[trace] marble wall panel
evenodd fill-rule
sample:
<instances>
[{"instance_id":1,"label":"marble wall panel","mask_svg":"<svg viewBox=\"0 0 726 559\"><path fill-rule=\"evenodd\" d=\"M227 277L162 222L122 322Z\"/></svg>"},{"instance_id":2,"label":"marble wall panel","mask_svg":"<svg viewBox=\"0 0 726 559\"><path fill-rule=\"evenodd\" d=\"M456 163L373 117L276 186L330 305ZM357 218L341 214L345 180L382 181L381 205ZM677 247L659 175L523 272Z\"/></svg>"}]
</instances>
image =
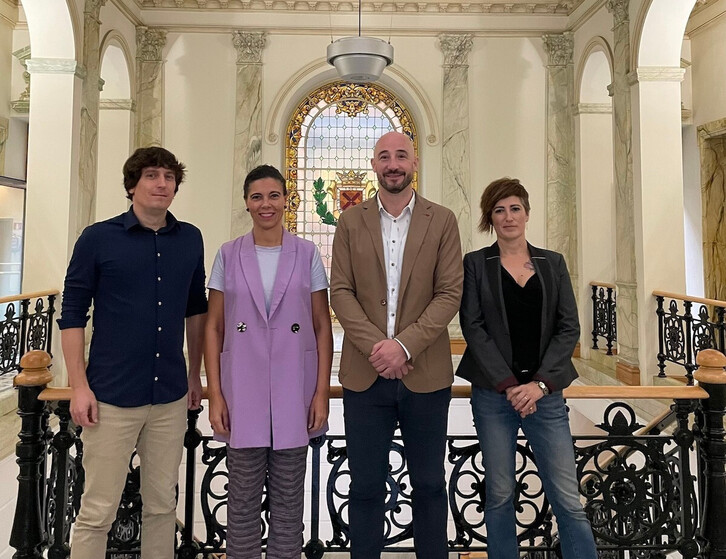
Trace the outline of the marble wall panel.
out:
<instances>
[{"instance_id":1,"label":"marble wall panel","mask_svg":"<svg viewBox=\"0 0 726 559\"><path fill-rule=\"evenodd\" d=\"M630 87L628 75L631 69L630 51L629 0L608 0L607 8L613 14L614 54L613 81L610 88L610 93L613 99L613 122L614 142L613 147L614 177L616 196L616 260L618 360L632 367L638 367L638 321L637 276L635 253L635 222L633 184L632 121Z\"/></svg>"},{"instance_id":2,"label":"marble wall panel","mask_svg":"<svg viewBox=\"0 0 726 559\"><path fill-rule=\"evenodd\" d=\"M458 223L463 253L471 251L472 244L470 158L469 151L469 132L468 55L472 47L472 35L443 35L439 37L439 45L444 55L443 96L443 116L442 120L443 136L442 148L443 182L443 199L456 216Z\"/></svg>"},{"instance_id":3,"label":"marble wall panel","mask_svg":"<svg viewBox=\"0 0 726 559\"><path fill-rule=\"evenodd\" d=\"M726 206L726 134L715 136L707 136L701 133L702 223L704 274L704 289L706 297L726 301L726 217L724 210Z\"/></svg>"},{"instance_id":4,"label":"marble wall panel","mask_svg":"<svg viewBox=\"0 0 726 559\"><path fill-rule=\"evenodd\" d=\"M100 26L99 13L106 0L86 0L84 12L83 54L85 76L81 90L80 149L78 184L77 214L76 221L76 236L80 236L84 228L95 221L97 169L97 152L99 101L101 85L99 52L100 40Z\"/></svg>"},{"instance_id":5,"label":"marble wall panel","mask_svg":"<svg viewBox=\"0 0 726 559\"><path fill-rule=\"evenodd\" d=\"M244 180L248 172L260 164L263 131L261 110L262 102L262 76L263 69L261 58L265 44L265 34L236 31L233 35L233 44L238 52L237 67L235 125L235 135L232 202L231 237L235 238L249 231L253 223L246 209L243 193Z\"/></svg>"},{"instance_id":6,"label":"marble wall panel","mask_svg":"<svg viewBox=\"0 0 726 559\"><path fill-rule=\"evenodd\" d=\"M5 147L7 142L9 131L9 119L4 117L0 117L0 175L4 175L5 161Z\"/></svg>"}]
</instances>

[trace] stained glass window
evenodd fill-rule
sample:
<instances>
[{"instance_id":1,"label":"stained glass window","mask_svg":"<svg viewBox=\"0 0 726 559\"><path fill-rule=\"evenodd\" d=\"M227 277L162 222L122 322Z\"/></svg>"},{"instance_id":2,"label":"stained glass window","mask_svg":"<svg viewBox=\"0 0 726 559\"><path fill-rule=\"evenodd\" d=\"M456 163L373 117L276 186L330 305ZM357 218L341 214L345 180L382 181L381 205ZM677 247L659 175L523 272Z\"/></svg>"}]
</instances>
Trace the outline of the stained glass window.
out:
<instances>
[{"instance_id":1,"label":"stained glass window","mask_svg":"<svg viewBox=\"0 0 726 559\"><path fill-rule=\"evenodd\" d=\"M393 130L405 133L413 139L416 153L418 149L414 124L408 111L390 92L377 84L357 84L337 82L322 87L309 94L298 106L288 127L286 141L286 175L289 193L286 223L288 230L313 241L319 248L326 268L329 273L333 237L340 212L373 196L377 189L377 181L370 164L375 142L384 134ZM413 187L417 186L418 177L414 174Z\"/></svg>"}]
</instances>

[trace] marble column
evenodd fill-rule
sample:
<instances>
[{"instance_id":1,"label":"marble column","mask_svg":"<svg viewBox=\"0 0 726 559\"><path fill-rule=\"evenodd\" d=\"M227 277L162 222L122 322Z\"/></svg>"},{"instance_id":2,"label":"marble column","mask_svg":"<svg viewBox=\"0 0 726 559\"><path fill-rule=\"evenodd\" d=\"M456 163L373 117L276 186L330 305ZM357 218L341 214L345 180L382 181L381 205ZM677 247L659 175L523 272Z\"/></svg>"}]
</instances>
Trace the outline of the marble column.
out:
<instances>
[{"instance_id":1,"label":"marble column","mask_svg":"<svg viewBox=\"0 0 726 559\"><path fill-rule=\"evenodd\" d=\"M4 175L5 159L5 146L8 138L9 132L9 119L4 117L0 117L0 175Z\"/></svg>"},{"instance_id":2,"label":"marble column","mask_svg":"<svg viewBox=\"0 0 726 559\"><path fill-rule=\"evenodd\" d=\"M573 34L569 32L558 34L549 34L543 35L545 50L548 56L547 73L547 248L561 253L565 256L573 286L578 292L577 259L577 232L574 117L573 111L574 93L573 48Z\"/></svg>"},{"instance_id":3,"label":"marble column","mask_svg":"<svg viewBox=\"0 0 726 559\"><path fill-rule=\"evenodd\" d=\"M720 119L698 127L701 167L701 185L704 283L706 297L726 301L726 217L723 212L726 204L726 119Z\"/></svg>"},{"instance_id":4,"label":"marble column","mask_svg":"<svg viewBox=\"0 0 726 559\"><path fill-rule=\"evenodd\" d=\"M99 16L101 8L107 0L86 0L84 10L83 61L86 73L81 92L80 139L79 179L77 205L76 236L80 236L83 229L95 221L96 188L97 176L97 148L99 105L99 99L101 86L99 53L100 39L100 23Z\"/></svg>"},{"instance_id":5,"label":"marble column","mask_svg":"<svg viewBox=\"0 0 726 559\"><path fill-rule=\"evenodd\" d=\"M136 142L137 147L156 146L163 146L163 67L162 50L166 43L166 31L162 29L140 26L136 27L137 50L137 109Z\"/></svg>"},{"instance_id":6,"label":"marble column","mask_svg":"<svg viewBox=\"0 0 726 559\"><path fill-rule=\"evenodd\" d=\"M614 184L616 195L616 247L617 325L618 353L616 371L618 379L629 384L638 384L640 375L638 354L639 342L637 282L635 247L635 225L633 180L632 128L631 95L629 77L631 66L630 52L629 5L630 0L608 0L607 9L613 14L614 52L613 82L609 89L613 102L613 135Z\"/></svg>"},{"instance_id":7,"label":"marble column","mask_svg":"<svg viewBox=\"0 0 726 559\"><path fill-rule=\"evenodd\" d=\"M233 44L237 53L235 131L232 206L231 237L234 238L249 231L252 224L249 215L245 210L243 191L243 183L248 172L260 163L262 139L263 135L261 110L262 100L262 52L266 43L265 32L253 32L233 31Z\"/></svg>"},{"instance_id":8,"label":"marble column","mask_svg":"<svg viewBox=\"0 0 726 559\"><path fill-rule=\"evenodd\" d=\"M463 253L469 252L472 248L471 193L469 145L470 142L469 125L468 58L473 43L471 34L440 34L439 39L439 46L444 56L443 89L443 110L442 114L443 130L442 155L443 185L443 198L445 205L455 213L458 223Z\"/></svg>"}]
</instances>

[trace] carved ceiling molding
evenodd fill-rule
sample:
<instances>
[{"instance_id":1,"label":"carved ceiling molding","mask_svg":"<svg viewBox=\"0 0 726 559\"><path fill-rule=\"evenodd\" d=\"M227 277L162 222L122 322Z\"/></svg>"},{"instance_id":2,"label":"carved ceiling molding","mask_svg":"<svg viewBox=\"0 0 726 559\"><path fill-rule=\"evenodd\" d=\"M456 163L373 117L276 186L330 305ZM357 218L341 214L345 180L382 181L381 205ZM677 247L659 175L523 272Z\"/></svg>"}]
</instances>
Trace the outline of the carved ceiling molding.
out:
<instances>
[{"instance_id":1,"label":"carved ceiling molding","mask_svg":"<svg viewBox=\"0 0 726 559\"><path fill-rule=\"evenodd\" d=\"M448 1L444 0L390 0L384 1L363 2L362 8L364 12L409 13L475 13L498 14L517 14L526 15L537 14L568 15L585 0L542 0L534 2L521 0L497 0L493 1L467 0ZM132 0L141 8L199 9L208 11L227 10L319 12L357 12L357 2L352 0Z\"/></svg>"}]
</instances>

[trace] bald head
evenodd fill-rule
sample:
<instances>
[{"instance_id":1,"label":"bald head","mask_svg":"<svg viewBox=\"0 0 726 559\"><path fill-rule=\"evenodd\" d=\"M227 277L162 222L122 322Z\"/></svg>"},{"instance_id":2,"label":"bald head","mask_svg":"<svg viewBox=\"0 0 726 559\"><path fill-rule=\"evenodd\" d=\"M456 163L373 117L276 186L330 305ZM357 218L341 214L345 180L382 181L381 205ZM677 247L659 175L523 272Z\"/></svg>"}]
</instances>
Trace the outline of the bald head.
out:
<instances>
[{"instance_id":1,"label":"bald head","mask_svg":"<svg viewBox=\"0 0 726 559\"><path fill-rule=\"evenodd\" d=\"M412 140L405 134L398 132L389 132L381 137L377 142L374 149L374 156L372 160L372 167L377 176L380 187L391 194L398 194L408 190L413 179L413 175L418 167L418 160L415 154Z\"/></svg>"},{"instance_id":2,"label":"bald head","mask_svg":"<svg viewBox=\"0 0 726 559\"><path fill-rule=\"evenodd\" d=\"M389 150L403 149L409 152L412 158L414 155L414 146L412 141L409 136L400 132L392 131L383 135L376 143L374 149L374 159L377 157L380 151Z\"/></svg>"}]
</instances>

